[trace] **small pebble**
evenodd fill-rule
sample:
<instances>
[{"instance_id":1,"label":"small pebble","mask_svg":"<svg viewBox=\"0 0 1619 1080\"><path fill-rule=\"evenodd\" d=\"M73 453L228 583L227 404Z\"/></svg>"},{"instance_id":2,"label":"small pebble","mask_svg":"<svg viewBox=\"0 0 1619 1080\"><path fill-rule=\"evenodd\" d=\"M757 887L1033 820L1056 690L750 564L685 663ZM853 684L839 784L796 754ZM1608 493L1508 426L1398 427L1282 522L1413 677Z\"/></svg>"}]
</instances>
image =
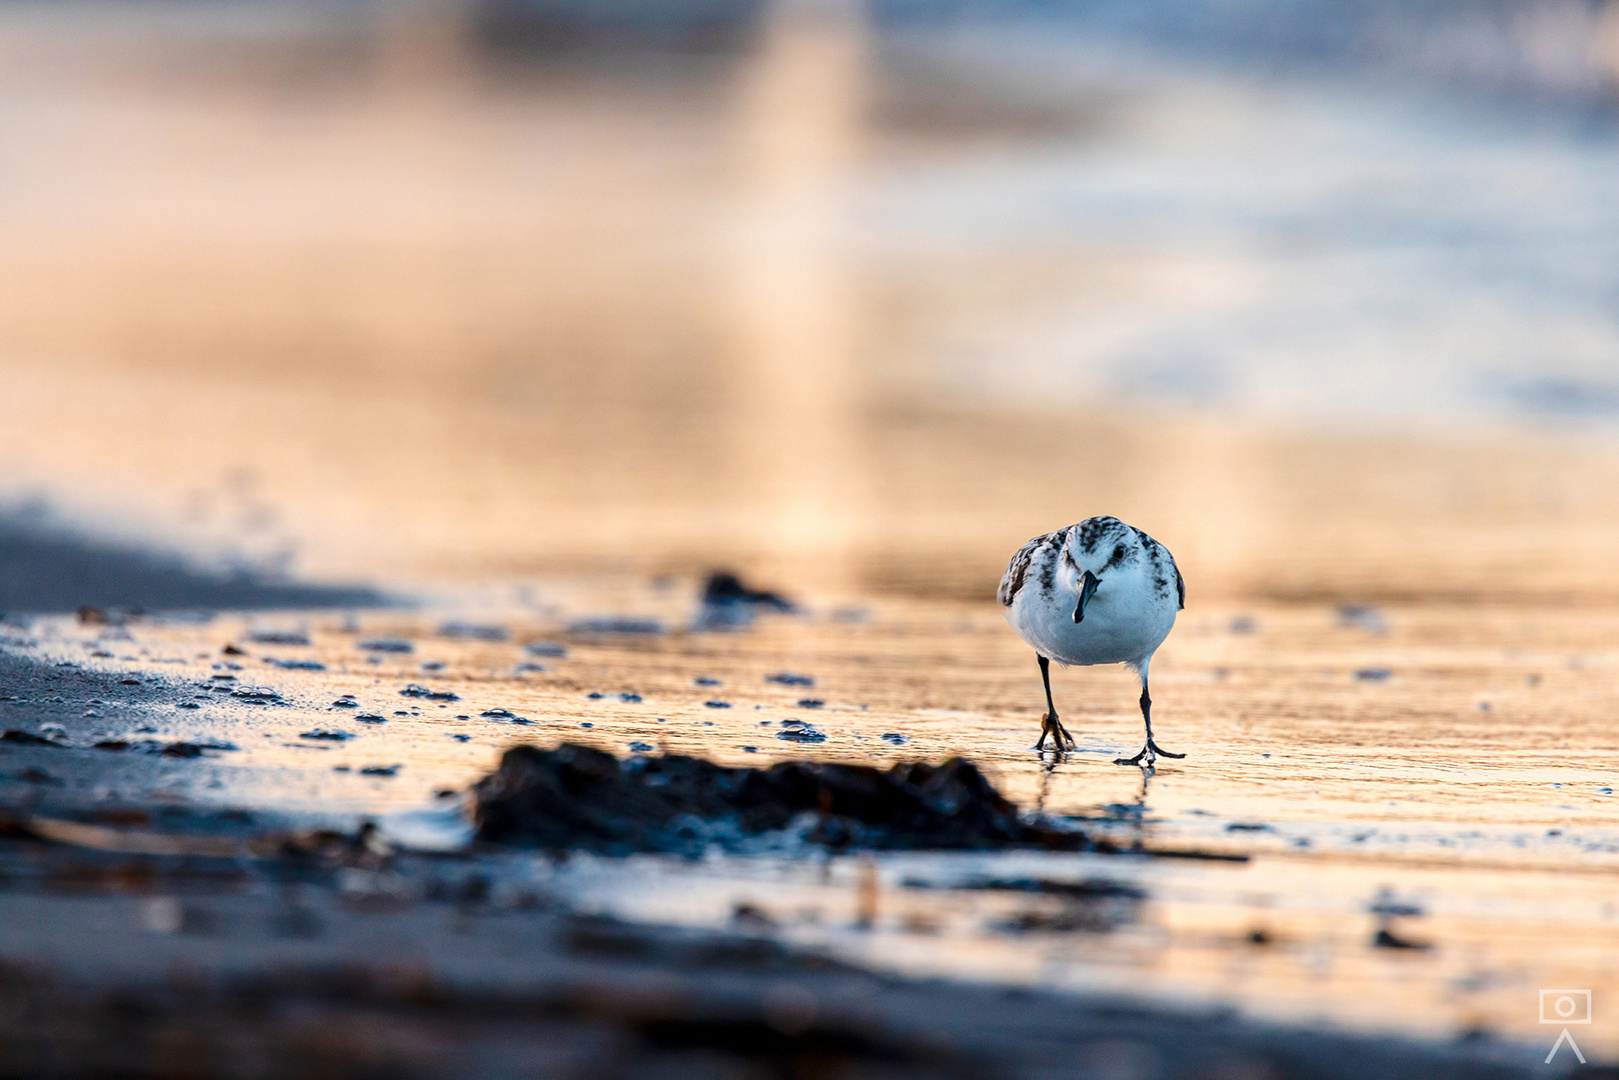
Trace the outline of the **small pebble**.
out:
<instances>
[{"instance_id":1,"label":"small pebble","mask_svg":"<svg viewBox=\"0 0 1619 1080\"><path fill-rule=\"evenodd\" d=\"M402 696L440 701L454 701L459 700L458 695L448 691L435 691L427 687L412 683L398 693Z\"/></svg>"},{"instance_id":2,"label":"small pebble","mask_svg":"<svg viewBox=\"0 0 1619 1080\"><path fill-rule=\"evenodd\" d=\"M647 743L642 741L633 741L627 744L630 750L639 753L649 752L655 749L653 745Z\"/></svg>"},{"instance_id":3,"label":"small pebble","mask_svg":"<svg viewBox=\"0 0 1619 1080\"><path fill-rule=\"evenodd\" d=\"M1344 604L1337 609L1338 624L1343 627L1347 627L1363 629L1379 635L1386 633L1387 625L1381 613L1376 607L1365 604Z\"/></svg>"},{"instance_id":4,"label":"small pebble","mask_svg":"<svg viewBox=\"0 0 1619 1080\"><path fill-rule=\"evenodd\" d=\"M813 709L822 708L825 704L824 700L815 698L800 699L797 703L797 707L808 709Z\"/></svg>"},{"instance_id":5,"label":"small pebble","mask_svg":"<svg viewBox=\"0 0 1619 1080\"><path fill-rule=\"evenodd\" d=\"M459 742L464 743L470 741L471 736L469 735L458 733L453 733L448 736Z\"/></svg>"},{"instance_id":6,"label":"small pebble","mask_svg":"<svg viewBox=\"0 0 1619 1080\"><path fill-rule=\"evenodd\" d=\"M628 692L623 692L618 695L620 700L627 703L639 703L643 700L642 696L636 693Z\"/></svg>"},{"instance_id":7,"label":"small pebble","mask_svg":"<svg viewBox=\"0 0 1619 1080\"><path fill-rule=\"evenodd\" d=\"M814 679L809 676L787 672L781 672L765 676L764 681L786 686L813 687L815 683Z\"/></svg>"},{"instance_id":8,"label":"small pebble","mask_svg":"<svg viewBox=\"0 0 1619 1080\"><path fill-rule=\"evenodd\" d=\"M706 707L715 709L732 708L731 703L718 700L709 700L704 703Z\"/></svg>"},{"instance_id":9,"label":"small pebble","mask_svg":"<svg viewBox=\"0 0 1619 1080\"><path fill-rule=\"evenodd\" d=\"M784 730L777 732L776 738L782 740L803 743L818 743L826 741L826 735L812 726L805 724L786 728L784 721Z\"/></svg>"},{"instance_id":10,"label":"small pebble","mask_svg":"<svg viewBox=\"0 0 1619 1080\"><path fill-rule=\"evenodd\" d=\"M904 745L908 743L907 737L898 733L885 733L880 736L882 740L895 745Z\"/></svg>"},{"instance_id":11,"label":"small pebble","mask_svg":"<svg viewBox=\"0 0 1619 1080\"><path fill-rule=\"evenodd\" d=\"M502 642L507 640L507 630L502 626L490 624L475 624L463 622L448 622L438 627L438 636L453 639L467 639L494 642Z\"/></svg>"},{"instance_id":12,"label":"small pebble","mask_svg":"<svg viewBox=\"0 0 1619 1080\"><path fill-rule=\"evenodd\" d=\"M575 634L660 634L664 632L663 624L659 620L624 617L605 617L579 620L569 625L568 632Z\"/></svg>"},{"instance_id":13,"label":"small pebble","mask_svg":"<svg viewBox=\"0 0 1619 1080\"><path fill-rule=\"evenodd\" d=\"M260 631L249 634L249 640L263 644L306 646L310 645L310 639L306 633L295 631Z\"/></svg>"},{"instance_id":14,"label":"small pebble","mask_svg":"<svg viewBox=\"0 0 1619 1080\"><path fill-rule=\"evenodd\" d=\"M590 722L580 722L579 727L587 729L594 728L594 723Z\"/></svg>"},{"instance_id":15,"label":"small pebble","mask_svg":"<svg viewBox=\"0 0 1619 1080\"><path fill-rule=\"evenodd\" d=\"M694 684L698 686L709 687L713 687L722 685L721 681L712 677L700 676L694 679Z\"/></svg>"}]
</instances>

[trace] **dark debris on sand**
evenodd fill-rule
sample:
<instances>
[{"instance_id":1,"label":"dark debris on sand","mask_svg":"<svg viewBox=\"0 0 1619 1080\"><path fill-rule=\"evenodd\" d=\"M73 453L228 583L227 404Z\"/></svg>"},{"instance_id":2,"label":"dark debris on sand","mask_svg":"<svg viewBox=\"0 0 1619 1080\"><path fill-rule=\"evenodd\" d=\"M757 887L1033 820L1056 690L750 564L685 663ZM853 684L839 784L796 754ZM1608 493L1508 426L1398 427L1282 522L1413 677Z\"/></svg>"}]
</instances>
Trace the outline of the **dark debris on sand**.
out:
<instances>
[{"instance_id":1,"label":"dark debris on sand","mask_svg":"<svg viewBox=\"0 0 1619 1080\"><path fill-rule=\"evenodd\" d=\"M475 815L479 839L557 849L584 848L601 851L690 851L697 840L689 826L693 818L723 827L740 838L783 829L802 813L816 815L807 839L836 848L983 849L1018 847L1082 850L1094 847L1083 834L1026 822L973 764L957 757L939 765L902 762L883 772L873 767L802 761L779 762L767 769L731 768L680 754L621 761L595 748L566 743L553 751L523 744L505 752L498 770L475 785Z\"/></svg>"},{"instance_id":2,"label":"dark debris on sand","mask_svg":"<svg viewBox=\"0 0 1619 1080\"><path fill-rule=\"evenodd\" d=\"M793 613L798 609L791 600L779 593L751 587L730 571L717 571L710 575L705 585L698 614L694 622L695 629L743 629L751 625L755 615L764 612Z\"/></svg>"}]
</instances>

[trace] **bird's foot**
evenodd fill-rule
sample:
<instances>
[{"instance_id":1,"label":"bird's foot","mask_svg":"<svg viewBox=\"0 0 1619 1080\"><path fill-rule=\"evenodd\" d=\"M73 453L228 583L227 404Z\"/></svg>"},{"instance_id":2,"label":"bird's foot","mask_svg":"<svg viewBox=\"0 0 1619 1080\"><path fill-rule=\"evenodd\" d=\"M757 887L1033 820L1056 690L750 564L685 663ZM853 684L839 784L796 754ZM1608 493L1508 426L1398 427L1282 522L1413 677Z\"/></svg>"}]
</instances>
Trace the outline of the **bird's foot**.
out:
<instances>
[{"instance_id":1,"label":"bird's foot","mask_svg":"<svg viewBox=\"0 0 1619 1080\"><path fill-rule=\"evenodd\" d=\"M1184 759L1187 755L1184 753L1174 753L1163 749L1149 738L1147 742L1147 746L1160 756L1173 759Z\"/></svg>"},{"instance_id":2,"label":"bird's foot","mask_svg":"<svg viewBox=\"0 0 1619 1080\"><path fill-rule=\"evenodd\" d=\"M1187 756L1183 753L1174 753L1164 750L1149 738L1141 751L1133 757L1115 759L1115 764L1124 765L1136 765L1150 768L1158 756L1180 760Z\"/></svg>"},{"instance_id":3,"label":"bird's foot","mask_svg":"<svg viewBox=\"0 0 1619 1080\"><path fill-rule=\"evenodd\" d=\"M1048 713L1042 715L1042 727L1040 736L1033 749L1043 752L1048 735L1052 740L1053 748L1058 754L1075 748L1076 744L1055 714Z\"/></svg>"}]
</instances>

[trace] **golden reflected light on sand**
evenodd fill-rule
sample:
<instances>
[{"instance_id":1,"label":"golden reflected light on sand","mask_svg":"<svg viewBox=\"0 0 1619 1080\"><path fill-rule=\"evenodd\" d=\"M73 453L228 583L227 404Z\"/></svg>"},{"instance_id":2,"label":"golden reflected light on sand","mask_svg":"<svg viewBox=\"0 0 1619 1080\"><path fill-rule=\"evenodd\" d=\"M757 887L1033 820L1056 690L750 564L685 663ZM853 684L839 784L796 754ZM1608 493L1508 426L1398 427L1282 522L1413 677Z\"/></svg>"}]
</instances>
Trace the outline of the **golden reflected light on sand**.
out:
<instances>
[{"instance_id":1,"label":"golden reflected light on sand","mask_svg":"<svg viewBox=\"0 0 1619 1080\"><path fill-rule=\"evenodd\" d=\"M863 517L862 441L859 418L863 389L858 357L858 305L848 244L851 173L860 147L868 63L864 13L852 0L783 0L768 11L756 48L739 73L737 111L739 210L732 234L733 392L737 458L751 499L737 510L736 529L798 580L810 577L830 587L851 584L850 551Z\"/></svg>"}]
</instances>

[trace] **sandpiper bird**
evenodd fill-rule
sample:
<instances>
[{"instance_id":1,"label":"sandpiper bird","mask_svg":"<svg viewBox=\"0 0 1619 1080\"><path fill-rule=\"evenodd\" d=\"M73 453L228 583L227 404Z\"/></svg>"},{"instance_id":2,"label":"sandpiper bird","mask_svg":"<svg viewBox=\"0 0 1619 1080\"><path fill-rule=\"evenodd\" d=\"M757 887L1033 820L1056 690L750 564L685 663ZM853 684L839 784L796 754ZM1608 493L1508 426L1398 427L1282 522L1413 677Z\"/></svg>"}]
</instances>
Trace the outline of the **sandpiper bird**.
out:
<instances>
[{"instance_id":1,"label":"sandpiper bird","mask_svg":"<svg viewBox=\"0 0 1619 1080\"><path fill-rule=\"evenodd\" d=\"M1146 730L1146 744L1135 757L1115 759L1118 764L1151 765L1157 756L1183 758L1156 745L1152 734L1148 671L1152 656L1170 632L1185 597L1184 581L1169 551L1145 533L1110 516L1098 516L1030 540L1012 557L997 594L1015 631L1036 651L1048 704L1036 750L1042 750L1049 735L1059 752L1073 747L1074 741L1060 722L1052 699L1049 677L1050 658L1067 665L1128 664L1138 673L1142 684L1140 706Z\"/></svg>"}]
</instances>

